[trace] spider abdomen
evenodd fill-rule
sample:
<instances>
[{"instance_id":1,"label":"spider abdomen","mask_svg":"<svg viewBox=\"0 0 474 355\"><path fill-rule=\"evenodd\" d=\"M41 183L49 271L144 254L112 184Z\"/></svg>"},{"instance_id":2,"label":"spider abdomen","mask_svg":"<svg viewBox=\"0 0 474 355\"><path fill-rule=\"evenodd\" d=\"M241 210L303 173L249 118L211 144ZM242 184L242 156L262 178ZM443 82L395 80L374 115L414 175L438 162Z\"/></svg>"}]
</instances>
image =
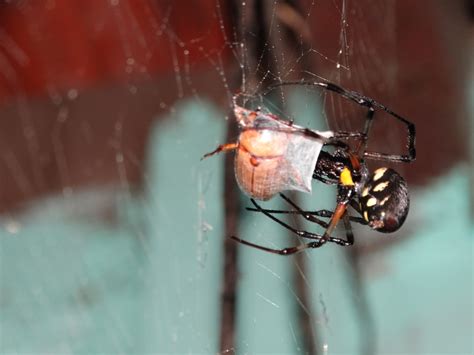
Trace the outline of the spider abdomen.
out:
<instances>
[{"instance_id":1,"label":"spider abdomen","mask_svg":"<svg viewBox=\"0 0 474 355\"><path fill-rule=\"evenodd\" d=\"M364 218L369 224L370 227L378 231L386 233L390 233L399 229L405 221L409 208L409 196L406 182L395 170L388 168L379 168L370 176L359 197L361 212Z\"/></svg>"}]
</instances>

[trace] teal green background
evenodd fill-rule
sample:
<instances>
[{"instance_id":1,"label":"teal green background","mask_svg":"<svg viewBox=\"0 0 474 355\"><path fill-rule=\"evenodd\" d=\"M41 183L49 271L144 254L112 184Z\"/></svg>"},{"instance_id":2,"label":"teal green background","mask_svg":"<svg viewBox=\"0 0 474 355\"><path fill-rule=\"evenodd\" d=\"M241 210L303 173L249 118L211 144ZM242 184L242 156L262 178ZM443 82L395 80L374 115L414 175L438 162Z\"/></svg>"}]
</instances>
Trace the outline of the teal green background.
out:
<instances>
[{"instance_id":1,"label":"teal green background","mask_svg":"<svg viewBox=\"0 0 474 355\"><path fill-rule=\"evenodd\" d=\"M224 233L223 185L223 155L200 161L201 156L225 140L225 113L203 100L185 100L175 106L175 111L157 123L150 135L145 166L145 184L141 190L97 187L36 201L20 216L2 216L0 234L0 291L0 350L2 354L25 353L139 354L144 353L216 353L218 349ZM381 238L400 238L400 242L369 255L361 261L363 280L376 329L377 353L430 354L470 354L473 350L473 224L469 212L472 166L460 164L425 187L412 189L412 203L409 218L403 230L393 235L378 235L360 227L356 231L356 242L367 246ZM295 312L300 306L292 281L293 257L282 257L239 245L240 281L238 291L237 347L228 353L299 353L304 349ZM366 324L361 323L354 308L358 301L349 281L350 264L343 248L332 245L305 253L308 268L304 274L311 295L312 321L320 342L328 354L356 354L364 340L359 335ZM289 246L299 242L287 239L285 230L261 215L244 211L240 237L269 246ZM303 205L308 209L329 208L334 200L334 189L315 182L313 194L304 197ZM314 109L306 107L299 115L303 123L309 122ZM101 212L110 209L114 218L105 220ZM276 199L265 206L282 206Z\"/></svg>"}]
</instances>

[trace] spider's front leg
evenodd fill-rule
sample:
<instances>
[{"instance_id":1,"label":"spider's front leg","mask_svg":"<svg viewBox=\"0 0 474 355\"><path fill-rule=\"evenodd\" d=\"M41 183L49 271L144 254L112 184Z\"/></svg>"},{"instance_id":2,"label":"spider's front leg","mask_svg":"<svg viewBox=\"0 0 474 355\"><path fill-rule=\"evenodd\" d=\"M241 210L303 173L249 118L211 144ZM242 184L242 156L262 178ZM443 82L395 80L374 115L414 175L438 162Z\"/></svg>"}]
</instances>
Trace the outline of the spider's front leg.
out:
<instances>
[{"instance_id":1,"label":"spider's front leg","mask_svg":"<svg viewBox=\"0 0 474 355\"><path fill-rule=\"evenodd\" d=\"M246 241L241 239L234 236L229 237L238 242L251 247L268 252L280 255L291 255L299 252L305 249L310 248L318 248L325 244L327 240L321 239L320 241L307 243L308 244L302 244L298 246L294 247L290 247L281 249L274 249L263 246Z\"/></svg>"},{"instance_id":2,"label":"spider's front leg","mask_svg":"<svg viewBox=\"0 0 474 355\"><path fill-rule=\"evenodd\" d=\"M233 150L238 149L239 145L238 141L237 143L230 143L219 145L215 150L204 155L201 159L202 160L216 154Z\"/></svg>"},{"instance_id":3,"label":"spider's front leg","mask_svg":"<svg viewBox=\"0 0 474 355\"><path fill-rule=\"evenodd\" d=\"M251 202L255 205L255 210L261 212L294 234L300 237L316 240L316 241L311 242L297 246L280 249L274 249L252 243L234 236L230 238L245 245L253 247L261 250L280 255L290 255L312 248L318 248L329 242L335 243L342 246L348 246L354 244L354 239L349 225L349 230L346 224L350 222L346 212L349 200L344 200L340 201L332 215L331 220L329 224L318 219L314 219L313 221L321 225L327 226L323 235L309 232L297 229L282 221L274 216L266 210L261 208L255 200L251 199ZM346 227L346 240L339 238L331 237L333 230L341 219L343 219ZM303 212L300 208L299 213Z\"/></svg>"}]
</instances>

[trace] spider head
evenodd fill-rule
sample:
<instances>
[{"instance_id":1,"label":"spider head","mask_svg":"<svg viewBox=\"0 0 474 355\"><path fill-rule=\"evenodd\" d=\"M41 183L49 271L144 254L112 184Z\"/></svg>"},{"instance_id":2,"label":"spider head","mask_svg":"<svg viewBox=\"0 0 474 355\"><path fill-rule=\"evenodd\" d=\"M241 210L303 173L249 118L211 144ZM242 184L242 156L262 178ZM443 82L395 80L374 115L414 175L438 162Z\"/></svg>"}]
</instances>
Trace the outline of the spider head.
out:
<instances>
[{"instance_id":1,"label":"spider head","mask_svg":"<svg viewBox=\"0 0 474 355\"><path fill-rule=\"evenodd\" d=\"M389 233L396 231L403 225L409 210L409 196L406 182L395 170L383 167L376 170L370 175L359 196L360 207L363 217L368 223L370 227L380 232Z\"/></svg>"}]
</instances>

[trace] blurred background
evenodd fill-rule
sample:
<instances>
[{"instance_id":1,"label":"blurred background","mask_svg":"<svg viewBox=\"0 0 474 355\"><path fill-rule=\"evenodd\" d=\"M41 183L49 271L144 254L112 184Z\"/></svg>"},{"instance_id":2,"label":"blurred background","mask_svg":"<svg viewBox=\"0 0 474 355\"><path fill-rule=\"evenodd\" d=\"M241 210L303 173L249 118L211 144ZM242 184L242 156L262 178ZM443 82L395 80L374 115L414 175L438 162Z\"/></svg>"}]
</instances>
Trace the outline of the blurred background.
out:
<instances>
[{"instance_id":1,"label":"blurred background","mask_svg":"<svg viewBox=\"0 0 474 355\"><path fill-rule=\"evenodd\" d=\"M146 353L473 354L474 120L474 3L469 0L371 1L367 0L187 1L133 0L13 0L0 2L0 353L142 354ZM417 124L417 159L414 163L391 165L407 179L411 194L411 211L401 231L383 236L360 226L355 229L356 244L348 249L332 245L285 258L236 244L227 237L233 235L274 248L303 243L263 215L245 210L251 203L235 185L232 152L200 161L201 157L221 143L236 141L238 134L231 103L232 95L239 91L254 95L274 83L300 79L332 82L375 99ZM363 123L364 111L336 95L306 88L292 87L269 94L269 109L303 126L323 130L358 130ZM394 120L379 114L369 143L372 150L398 153L405 149L405 131ZM314 180L312 194L295 193L291 196L306 210L333 209L335 202L335 189ZM286 220L299 228L320 233L321 229L296 215ZM263 205L269 208L288 208L278 197Z\"/></svg>"}]
</instances>

